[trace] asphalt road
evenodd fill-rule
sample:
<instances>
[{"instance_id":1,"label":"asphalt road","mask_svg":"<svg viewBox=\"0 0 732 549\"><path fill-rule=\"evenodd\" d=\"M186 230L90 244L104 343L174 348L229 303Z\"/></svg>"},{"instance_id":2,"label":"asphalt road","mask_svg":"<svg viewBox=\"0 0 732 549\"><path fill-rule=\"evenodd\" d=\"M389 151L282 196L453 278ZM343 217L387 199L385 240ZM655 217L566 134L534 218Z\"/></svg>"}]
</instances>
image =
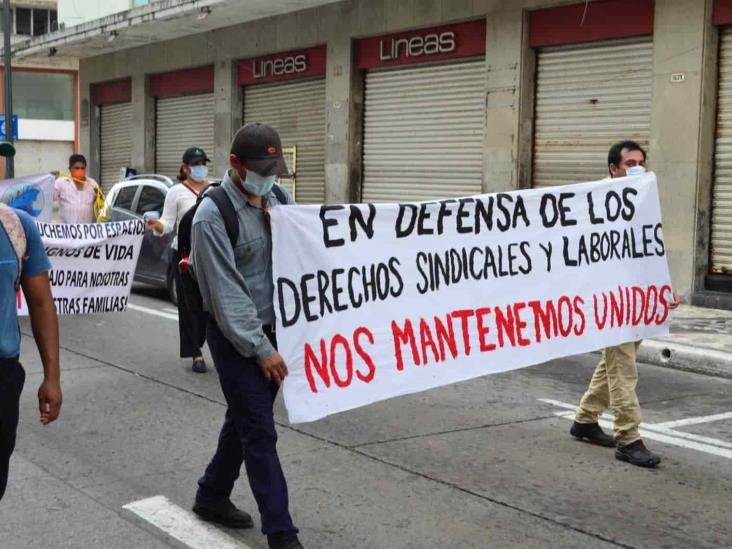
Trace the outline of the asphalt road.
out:
<instances>
[{"instance_id":1,"label":"asphalt road","mask_svg":"<svg viewBox=\"0 0 732 549\"><path fill-rule=\"evenodd\" d=\"M688 422L688 418L732 412L732 381L641 365L640 401L653 438L646 443L665 458L658 470L643 470L615 460L611 450L576 442L568 434L570 420L559 415L578 402L598 357L584 355L387 401L310 424L289 426L282 406L278 403L279 449L290 487L292 511L306 548L619 547L728 547L732 536L732 418ZM38 423L35 395L42 371L33 340L25 335L22 357L28 376L23 396L18 446L12 462L10 486L0 506L0 545L3 549L188 547L172 540L161 530L121 509L126 504L161 494L181 509L190 509L197 481L213 451L224 412L223 399L215 372L197 375L177 355L177 323L163 293L137 290L131 302L161 314L136 309L117 315L62 318L63 405L61 419L46 429ZM234 501L259 519L244 474L234 493ZM226 531L245 547L267 547L257 528L244 532ZM658 424L687 419L669 435ZM27 322L21 323L24 334L30 334Z\"/></svg>"}]
</instances>

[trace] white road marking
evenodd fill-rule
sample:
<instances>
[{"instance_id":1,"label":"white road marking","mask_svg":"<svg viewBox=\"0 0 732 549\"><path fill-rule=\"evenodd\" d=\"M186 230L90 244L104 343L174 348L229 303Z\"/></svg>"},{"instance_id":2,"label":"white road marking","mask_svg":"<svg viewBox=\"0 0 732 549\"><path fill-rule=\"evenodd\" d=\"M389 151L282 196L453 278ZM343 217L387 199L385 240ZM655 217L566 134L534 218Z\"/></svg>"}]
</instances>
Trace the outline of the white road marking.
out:
<instances>
[{"instance_id":1,"label":"white road marking","mask_svg":"<svg viewBox=\"0 0 732 549\"><path fill-rule=\"evenodd\" d=\"M128 302L127 308L132 310L159 317L168 319L178 321L178 314L174 314L165 312L159 310L137 305Z\"/></svg>"},{"instance_id":2,"label":"white road marking","mask_svg":"<svg viewBox=\"0 0 732 549\"><path fill-rule=\"evenodd\" d=\"M168 312L173 314L178 315L178 309L176 308L171 307L167 307L162 309L164 310L162 311Z\"/></svg>"},{"instance_id":3,"label":"white road marking","mask_svg":"<svg viewBox=\"0 0 732 549\"><path fill-rule=\"evenodd\" d=\"M656 424L658 427L667 428L673 428L683 426L694 425L717 421L728 419L732 419L732 412L723 413L705 416L694 417L673 421Z\"/></svg>"},{"instance_id":4,"label":"white road marking","mask_svg":"<svg viewBox=\"0 0 732 549\"><path fill-rule=\"evenodd\" d=\"M192 513L170 502L165 496L160 495L123 505L123 509L135 515L173 539L192 549L251 549L250 547L237 540L208 523L201 521Z\"/></svg>"},{"instance_id":5,"label":"white road marking","mask_svg":"<svg viewBox=\"0 0 732 549\"><path fill-rule=\"evenodd\" d=\"M662 434L666 434L680 438L710 444L714 446L719 446L719 447L732 449L732 443L709 437L674 430L658 426L662 424L641 424L645 428Z\"/></svg>"},{"instance_id":6,"label":"white road marking","mask_svg":"<svg viewBox=\"0 0 732 549\"><path fill-rule=\"evenodd\" d=\"M732 459L732 444L718 439L691 434L673 430L667 427L671 422L656 424L641 423L640 430L642 438L648 439L701 452ZM543 402L572 411L553 412L556 416L572 420L575 416L576 405L550 399L537 399ZM612 417L604 414L598 423L604 428L612 430L613 426Z\"/></svg>"}]
</instances>

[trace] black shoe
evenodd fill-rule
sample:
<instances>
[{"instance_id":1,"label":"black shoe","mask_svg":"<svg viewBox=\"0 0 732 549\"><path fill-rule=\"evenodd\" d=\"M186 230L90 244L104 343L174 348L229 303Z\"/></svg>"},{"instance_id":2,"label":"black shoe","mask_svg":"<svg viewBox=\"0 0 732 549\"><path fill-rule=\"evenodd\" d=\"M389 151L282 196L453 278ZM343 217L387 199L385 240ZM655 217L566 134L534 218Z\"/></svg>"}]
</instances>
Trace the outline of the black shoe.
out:
<instances>
[{"instance_id":1,"label":"black shoe","mask_svg":"<svg viewBox=\"0 0 732 549\"><path fill-rule=\"evenodd\" d=\"M580 440L586 440L591 443L606 447L613 447L617 445L613 437L603 432L598 423L579 423L574 421L569 433L574 437Z\"/></svg>"},{"instance_id":2,"label":"black shoe","mask_svg":"<svg viewBox=\"0 0 732 549\"><path fill-rule=\"evenodd\" d=\"M651 468L655 467L661 462L661 458L647 449L641 439L630 444L620 447L615 450L615 456L617 460L625 461L637 466Z\"/></svg>"},{"instance_id":3,"label":"black shoe","mask_svg":"<svg viewBox=\"0 0 732 549\"><path fill-rule=\"evenodd\" d=\"M296 534L292 533L285 533L281 534L276 534L268 535L268 544L270 549L304 549Z\"/></svg>"},{"instance_id":4,"label":"black shoe","mask_svg":"<svg viewBox=\"0 0 732 549\"><path fill-rule=\"evenodd\" d=\"M206 373L207 369L206 364L203 358L200 358L193 361L192 368L193 372L200 373Z\"/></svg>"},{"instance_id":5,"label":"black shoe","mask_svg":"<svg viewBox=\"0 0 732 549\"><path fill-rule=\"evenodd\" d=\"M253 528L253 522L252 517L247 513L241 510L237 509L231 501L227 499L226 501L214 506L203 505L197 501L191 510L203 520L220 524L226 527L237 529Z\"/></svg>"}]
</instances>

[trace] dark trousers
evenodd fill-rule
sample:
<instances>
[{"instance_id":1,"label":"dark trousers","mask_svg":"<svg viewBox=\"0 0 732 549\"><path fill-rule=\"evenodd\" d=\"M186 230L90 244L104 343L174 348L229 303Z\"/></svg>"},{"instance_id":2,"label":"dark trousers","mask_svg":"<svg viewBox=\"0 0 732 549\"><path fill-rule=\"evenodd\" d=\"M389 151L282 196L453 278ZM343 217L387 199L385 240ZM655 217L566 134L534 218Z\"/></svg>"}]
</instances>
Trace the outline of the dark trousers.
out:
<instances>
[{"instance_id":1,"label":"dark trousers","mask_svg":"<svg viewBox=\"0 0 732 549\"><path fill-rule=\"evenodd\" d=\"M177 266L180 259L176 250L171 250L174 263L173 268L176 286L176 292L178 305L180 351L180 358L190 358L202 356L201 348L205 340L206 330L208 315L204 313L197 314L191 311L186 302L180 272Z\"/></svg>"},{"instance_id":2,"label":"dark trousers","mask_svg":"<svg viewBox=\"0 0 732 549\"><path fill-rule=\"evenodd\" d=\"M297 532L290 517L287 486L276 449L277 436L273 414L273 405L278 389L275 383L267 382L254 359L241 356L221 332L212 318L208 324L207 339L228 407L215 454L200 481L196 500L204 505L214 505L229 498L241 467L244 462L250 486L258 505L264 534L287 533ZM272 343L277 345L273 335L267 334Z\"/></svg>"},{"instance_id":3,"label":"dark trousers","mask_svg":"<svg viewBox=\"0 0 732 549\"><path fill-rule=\"evenodd\" d=\"M7 485L10 457L14 450L16 439L16 434L19 417L19 402L25 379L25 372L20 363L16 360L0 359L0 501L3 497Z\"/></svg>"}]
</instances>

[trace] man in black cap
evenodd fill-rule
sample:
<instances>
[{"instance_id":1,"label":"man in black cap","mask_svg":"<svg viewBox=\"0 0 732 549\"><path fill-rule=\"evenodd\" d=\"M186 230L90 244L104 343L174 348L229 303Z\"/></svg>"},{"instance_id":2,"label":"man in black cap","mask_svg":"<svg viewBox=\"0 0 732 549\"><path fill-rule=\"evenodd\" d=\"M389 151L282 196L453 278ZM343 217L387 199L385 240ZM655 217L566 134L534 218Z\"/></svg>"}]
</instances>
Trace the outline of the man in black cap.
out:
<instances>
[{"instance_id":1,"label":"man in black cap","mask_svg":"<svg viewBox=\"0 0 732 549\"><path fill-rule=\"evenodd\" d=\"M287 173L279 136L275 130L263 124L253 123L242 127L234 137L229 158L231 167L221 184L238 217L239 229L237 243L232 247L222 214L213 199L205 198L196 211L191 232L192 245L191 265L201 292L204 307L210 316L207 332L207 339L228 407L217 450L200 481L193 511L204 519L230 527L247 528L253 525L251 516L232 505L230 495L243 461L261 516L262 532L268 536L269 547L279 549L297 549L301 547L289 510L287 486L276 449L277 436L273 416L273 404L280 384L287 374L287 366L276 349L271 253L272 241L267 212L269 205L294 202L283 188L274 188L276 177Z\"/></svg>"}]
</instances>

